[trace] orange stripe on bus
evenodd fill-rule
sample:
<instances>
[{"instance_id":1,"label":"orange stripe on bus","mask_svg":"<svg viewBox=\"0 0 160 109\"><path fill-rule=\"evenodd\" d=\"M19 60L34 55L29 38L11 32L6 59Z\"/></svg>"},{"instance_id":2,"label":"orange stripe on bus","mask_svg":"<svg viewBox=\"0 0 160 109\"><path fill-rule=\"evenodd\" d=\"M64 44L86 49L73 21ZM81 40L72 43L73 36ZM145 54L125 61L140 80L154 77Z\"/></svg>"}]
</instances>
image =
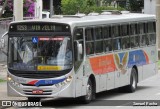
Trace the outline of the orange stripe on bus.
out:
<instances>
[{"instance_id":1,"label":"orange stripe on bus","mask_svg":"<svg viewBox=\"0 0 160 109\"><path fill-rule=\"evenodd\" d=\"M92 69L95 75L96 74L103 74L111 72L114 72L116 68L116 66L114 62L114 58L112 53L111 55L103 56L96 57L90 58L90 62Z\"/></svg>"}]
</instances>

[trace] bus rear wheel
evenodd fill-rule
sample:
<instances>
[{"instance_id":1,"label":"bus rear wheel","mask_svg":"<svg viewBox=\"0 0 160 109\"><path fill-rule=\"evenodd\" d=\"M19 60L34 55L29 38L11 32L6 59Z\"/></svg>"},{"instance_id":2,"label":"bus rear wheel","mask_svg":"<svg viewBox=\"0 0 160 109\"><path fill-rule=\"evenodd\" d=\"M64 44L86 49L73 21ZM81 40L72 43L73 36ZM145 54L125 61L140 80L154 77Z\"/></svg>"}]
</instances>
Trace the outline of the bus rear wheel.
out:
<instances>
[{"instance_id":1,"label":"bus rear wheel","mask_svg":"<svg viewBox=\"0 0 160 109\"><path fill-rule=\"evenodd\" d=\"M86 91L86 95L82 97L82 102L86 103L87 104L91 102L95 97L93 96L95 96L95 92L93 86L93 85L90 79L89 78L87 85Z\"/></svg>"},{"instance_id":2,"label":"bus rear wheel","mask_svg":"<svg viewBox=\"0 0 160 109\"><path fill-rule=\"evenodd\" d=\"M137 76L138 78L137 73L137 72L135 68L133 68L131 72L130 80L130 84L126 87L127 91L128 92L132 93L133 91L134 93L137 87L137 83L138 79Z\"/></svg>"},{"instance_id":3,"label":"bus rear wheel","mask_svg":"<svg viewBox=\"0 0 160 109\"><path fill-rule=\"evenodd\" d=\"M31 102L39 102L41 99L38 97L28 97L28 101Z\"/></svg>"}]
</instances>

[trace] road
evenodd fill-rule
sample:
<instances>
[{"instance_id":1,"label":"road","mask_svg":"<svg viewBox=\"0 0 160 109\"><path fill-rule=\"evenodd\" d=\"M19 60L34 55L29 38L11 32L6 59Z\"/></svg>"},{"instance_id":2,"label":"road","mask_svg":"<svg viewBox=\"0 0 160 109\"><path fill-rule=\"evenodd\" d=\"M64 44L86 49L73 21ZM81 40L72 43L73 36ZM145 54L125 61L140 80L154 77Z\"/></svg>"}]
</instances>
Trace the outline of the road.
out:
<instances>
[{"instance_id":1,"label":"road","mask_svg":"<svg viewBox=\"0 0 160 109\"><path fill-rule=\"evenodd\" d=\"M145 106L142 107L138 106L139 107L132 106L128 107L128 105L133 104L133 101L129 101L132 100L159 100L160 103L160 70L158 74L143 81L138 84L138 87L135 93L123 93L118 91L120 90L117 89L100 93L95 96L97 96L97 100L89 104L84 104L80 103L78 99L61 99L63 98L58 99L58 101L54 99L43 99L41 100L42 104L45 108L53 108L51 109L58 108L77 109L87 108L88 109L108 109L106 108L113 109L126 109L130 108L139 109L143 109L143 108L147 109L150 107ZM3 86L4 87L3 90L0 91L0 98L1 100L5 98L5 99L10 100L8 99L17 100L25 100L25 98L21 98L7 97L6 92L6 86L5 88L6 83L2 83L0 84L0 88L1 90ZM160 107L160 106L156 107L156 106L152 107L149 108L159 109ZM123 101L116 101L118 100L125 100ZM106 106L106 105L110 105L111 106ZM13 107L9 108L12 109ZM138 101L137 101L135 102L140 102Z\"/></svg>"}]
</instances>

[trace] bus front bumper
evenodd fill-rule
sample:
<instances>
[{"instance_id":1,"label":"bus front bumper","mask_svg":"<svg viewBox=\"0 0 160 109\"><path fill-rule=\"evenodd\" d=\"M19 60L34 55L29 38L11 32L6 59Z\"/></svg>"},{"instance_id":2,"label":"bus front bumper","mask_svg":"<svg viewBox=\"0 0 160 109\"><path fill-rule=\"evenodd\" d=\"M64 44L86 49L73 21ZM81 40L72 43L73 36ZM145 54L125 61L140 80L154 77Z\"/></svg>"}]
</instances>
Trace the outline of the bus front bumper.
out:
<instances>
[{"instance_id":1,"label":"bus front bumper","mask_svg":"<svg viewBox=\"0 0 160 109\"><path fill-rule=\"evenodd\" d=\"M8 81L7 84L7 88L8 96L21 97L68 97L75 98L75 90L74 85L75 87L74 83L75 83L72 78L72 81L68 83L62 83L56 84L45 86L31 86L23 84L18 84L15 82Z\"/></svg>"}]
</instances>

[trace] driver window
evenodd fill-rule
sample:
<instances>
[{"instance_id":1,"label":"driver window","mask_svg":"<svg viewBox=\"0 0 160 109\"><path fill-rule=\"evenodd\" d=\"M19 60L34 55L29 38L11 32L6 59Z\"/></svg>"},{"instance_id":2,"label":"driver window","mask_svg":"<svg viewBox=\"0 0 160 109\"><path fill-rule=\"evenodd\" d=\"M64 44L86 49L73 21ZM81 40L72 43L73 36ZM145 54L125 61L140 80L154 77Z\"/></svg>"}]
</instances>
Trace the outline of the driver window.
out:
<instances>
[{"instance_id":1,"label":"driver window","mask_svg":"<svg viewBox=\"0 0 160 109\"><path fill-rule=\"evenodd\" d=\"M78 61L76 56L78 55L77 52L77 48L78 47L74 46L74 50L75 64L75 71L77 71L83 60L84 54L84 46L83 33L83 28L77 28L74 33L74 45L77 40L79 44L82 44L82 54L80 56L80 61L79 59Z\"/></svg>"}]
</instances>

